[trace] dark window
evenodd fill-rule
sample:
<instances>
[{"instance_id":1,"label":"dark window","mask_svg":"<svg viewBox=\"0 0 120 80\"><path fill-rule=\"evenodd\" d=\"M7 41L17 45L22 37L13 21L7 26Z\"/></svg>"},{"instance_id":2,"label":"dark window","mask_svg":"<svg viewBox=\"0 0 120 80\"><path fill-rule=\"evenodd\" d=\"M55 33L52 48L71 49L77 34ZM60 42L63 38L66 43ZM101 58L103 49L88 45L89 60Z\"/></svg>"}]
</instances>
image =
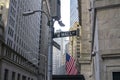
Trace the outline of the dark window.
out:
<instances>
[{"instance_id":1,"label":"dark window","mask_svg":"<svg viewBox=\"0 0 120 80\"><path fill-rule=\"evenodd\" d=\"M8 33L12 38L13 36L14 30L13 32L12 28L9 27L8 29Z\"/></svg>"},{"instance_id":2,"label":"dark window","mask_svg":"<svg viewBox=\"0 0 120 80\"><path fill-rule=\"evenodd\" d=\"M12 79L10 80L15 80L15 72L12 72Z\"/></svg>"},{"instance_id":3,"label":"dark window","mask_svg":"<svg viewBox=\"0 0 120 80\"><path fill-rule=\"evenodd\" d=\"M17 80L20 80L20 74L18 72Z\"/></svg>"},{"instance_id":4,"label":"dark window","mask_svg":"<svg viewBox=\"0 0 120 80\"><path fill-rule=\"evenodd\" d=\"M8 44L11 48L12 46L13 41L8 38L7 41L7 46Z\"/></svg>"},{"instance_id":5,"label":"dark window","mask_svg":"<svg viewBox=\"0 0 120 80\"><path fill-rule=\"evenodd\" d=\"M2 19L2 14L0 14L0 22Z\"/></svg>"},{"instance_id":6,"label":"dark window","mask_svg":"<svg viewBox=\"0 0 120 80\"><path fill-rule=\"evenodd\" d=\"M8 76L9 72L8 74L8 69L5 69L4 76L4 80L8 80Z\"/></svg>"},{"instance_id":7,"label":"dark window","mask_svg":"<svg viewBox=\"0 0 120 80\"><path fill-rule=\"evenodd\" d=\"M120 80L120 72L113 72L113 80Z\"/></svg>"},{"instance_id":8,"label":"dark window","mask_svg":"<svg viewBox=\"0 0 120 80\"><path fill-rule=\"evenodd\" d=\"M60 0L57 0L57 2L60 6Z\"/></svg>"},{"instance_id":9,"label":"dark window","mask_svg":"<svg viewBox=\"0 0 120 80\"><path fill-rule=\"evenodd\" d=\"M30 80L30 77L28 77L28 80Z\"/></svg>"},{"instance_id":10,"label":"dark window","mask_svg":"<svg viewBox=\"0 0 120 80\"><path fill-rule=\"evenodd\" d=\"M10 42L8 37L7 42L8 46L9 45L9 41Z\"/></svg>"},{"instance_id":11,"label":"dark window","mask_svg":"<svg viewBox=\"0 0 120 80\"><path fill-rule=\"evenodd\" d=\"M1 6L0 9L3 10L3 6Z\"/></svg>"},{"instance_id":12,"label":"dark window","mask_svg":"<svg viewBox=\"0 0 120 80\"><path fill-rule=\"evenodd\" d=\"M12 27L14 27L15 22L13 18L12 17L11 15L9 18L9 21L11 22L9 22Z\"/></svg>"},{"instance_id":13,"label":"dark window","mask_svg":"<svg viewBox=\"0 0 120 80\"><path fill-rule=\"evenodd\" d=\"M23 75L22 78L22 80L26 80L26 76Z\"/></svg>"},{"instance_id":14,"label":"dark window","mask_svg":"<svg viewBox=\"0 0 120 80\"><path fill-rule=\"evenodd\" d=\"M10 10L11 14L15 17L15 9L11 6Z\"/></svg>"},{"instance_id":15,"label":"dark window","mask_svg":"<svg viewBox=\"0 0 120 80\"><path fill-rule=\"evenodd\" d=\"M80 50L80 48L77 48L77 50Z\"/></svg>"},{"instance_id":16,"label":"dark window","mask_svg":"<svg viewBox=\"0 0 120 80\"><path fill-rule=\"evenodd\" d=\"M80 46L81 45L77 45L78 49Z\"/></svg>"},{"instance_id":17,"label":"dark window","mask_svg":"<svg viewBox=\"0 0 120 80\"><path fill-rule=\"evenodd\" d=\"M80 52L77 52L77 58L80 58Z\"/></svg>"}]
</instances>

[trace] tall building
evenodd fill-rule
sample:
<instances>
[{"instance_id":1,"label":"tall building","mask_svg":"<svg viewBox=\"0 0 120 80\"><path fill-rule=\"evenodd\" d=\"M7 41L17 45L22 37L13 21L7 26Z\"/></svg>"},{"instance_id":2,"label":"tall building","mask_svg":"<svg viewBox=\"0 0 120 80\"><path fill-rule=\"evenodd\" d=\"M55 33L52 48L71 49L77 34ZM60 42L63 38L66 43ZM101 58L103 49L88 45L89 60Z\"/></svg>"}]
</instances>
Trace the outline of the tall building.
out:
<instances>
[{"instance_id":1,"label":"tall building","mask_svg":"<svg viewBox=\"0 0 120 80\"><path fill-rule=\"evenodd\" d=\"M120 74L120 63L119 65L120 57L120 26L119 20L120 22L120 1L118 0L112 0L114 1L108 0L92 0L91 4L92 4L91 8L92 18L92 20L91 18L93 25L92 23L93 30L92 49L93 53L92 51L93 58L92 56L93 62L93 76L95 79L93 80L120 80L120 77L118 77Z\"/></svg>"},{"instance_id":2,"label":"tall building","mask_svg":"<svg viewBox=\"0 0 120 80\"><path fill-rule=\"evenodd\" d=\"M79 60L80 66L80 73L84 75L86 80L92 80L91 74L92 76L92 70L91 65L92 67L91 60L91 19L90 21L91 17L90 12L89 13L90 5L90 0L78 0L79 8L78 6L79 14L79 22L81 26L80 34L81 32L80 41L81 47L80 52L80 56Z\"/></svg>"},{"instance_id":3,"label":"tall building","mask_svg":"<svg viewBox=\"0 0 120 80\"><path fill-rule=\"evenodd\" d=\"M60 57L61 53L60 50L59 50L55 47L53 47L53 66L52 64L53 68L53 75L59 75L60 73L59 74L60 61Z\"/></svg>"},{"instance_id":4,"label":"tall building","mask_svg":"<svg viewBox=\"0 0 120 80\"><path fill-rule=\"evenodd\" d=\"M76 36L71 36L71 37L69 37L69 51L68 51L71 56L75 59L75 62L76 62L76 66L79 72L80 72L80 67L79 66L81 65L79 64L79 58L80 58L80 49L81 49L81 46L80 46L80 33L79 33L79 35L76 35ZM79 25L79 22L75 22L74 25L70 28L70 31L77 30L78 29L81 30L81 26ZM80 32L80 31L79 31Z\"/></svg>"},{"instance_id":5,"label":"tall building","mask_svg":"<svg viewBox=\"0 0 120 80\"><path fill-rule=\"evenodd\" d=\"M79 56L78 58L80 57L80 43L77 42L80 42L80 40L79 37L76 35L76 36L71 36L71 37L69 37L70 46L69 46L70 49L69 49L70 51L69 51L70 53L69 53L71 56L74 57L75 59L77 59L77 54ZM74 25L70 28L70 31L76 30L79 29L79 23L77 22L74 23ZM79 47L77 47L79 45ZM79 53L76 53L79 52ZM78 48L78 49L77 49ZM78 51L77 50L78 50Z\"/></svg>"},{"instance_id":6,"label":"tall building","mask_svg":"<svg viewBox=\"0 0 120 80\"><path fill-rule=\"evenodd\" d=\"M22 14L24 11L33 10L37 10L41 9L41 0L33 0L35 1L29 0L1 0L0 3L0 17L4 24L4 37L5 43L3 42L1 46L0 59L0 80L15 80L15 78L18 80L22 79L23 80L27 80L25 79L32 80L37 80L38 68L38 63L37 58L38 60L39 46L40 26L40 23L41 17L40 13L36 13L32 15L27 16L23 16Z\"/></svg>"},{"instance_id":7,"label":"tall building","mask_svg":"<svg viewBox=\"0 0 120 80\"><path fill-rule=\"evenodd\" d=\"M24 16L22 15L24 11L30 10L34 10L42 8L40 7L42 6L38 4L41 4L41 2L36 0L36 1L33 2L29 0L30 1L20 1L14 0L16 1L10 1L9 6L8 15L7 24L5 28L5 40L6 44L16 51L17 52L24 56L25 57L30 60L34 58L37 58L38 53L39 49L39 37L40 33L39 35L40 27L40 17L39 13L34 14L29 16ZM35 22L32 21L34 20Z\"/></svg>"},{"instance_id":8,"label":"tall building","mask_svg":"<svg viewBox=\"0 0 120 80\"><path fill-rule=\"evenodd\" d=\"M70 0L70 28L71 26L70 30L77 30L77 27L80 31L80 27L78 21L79 23L79 19L78 8L78 0ZM79 61L80 55L80 35L79 37L77 36L78 37L74 36L72 37L70 37L70 49L69 49L71 56L73 56L76 60L76 65L78 69L79 70L81 70L79 68L79 64L80 66L78 59ZM81 71L79 71L79 72L80 72Z\"/></svg>"},{"instance_id":9,"label":"tall building","mask_svg":"<svg viewBox=\"0 0 120 80\"><path fill-rule=\"evenodd\" d=\"M73 26L75 22L77 22L79 18L78 15L78 1L76 0L70 0L70 27L72 27Z\"/></svg>"},{"instance_id":10,"label":"tall building","mask_svg":"<svg viewBox=\"0 0 120 80\"><path fill-rule=\"evenodd\" d=\"M2 16L3 16L3 6L4 6L3 2L0 2L0 54L1 56L2 48L2 44L4 41L4 25L6 24L4 24ZM0 57L0 59L1 59L1 58ZM1 61L0 60L0 62L1 62Z\"/></svg>"},{"instance_id":11,"label":"tall building","mask_svg":"<svg viewBox=\"0 0 120 80\"><path fill-rule=\"evenodd\" d=\"M57 75L61 75L65 74L65 42L66 44L65 39L67 38L55 38L54 41L58 43L60 46L60 50L59 50L55 47L53 47L53 74ZM61 31L61 30L57 30L56 33L62 32Z\"/></svg>"}]
</instances>

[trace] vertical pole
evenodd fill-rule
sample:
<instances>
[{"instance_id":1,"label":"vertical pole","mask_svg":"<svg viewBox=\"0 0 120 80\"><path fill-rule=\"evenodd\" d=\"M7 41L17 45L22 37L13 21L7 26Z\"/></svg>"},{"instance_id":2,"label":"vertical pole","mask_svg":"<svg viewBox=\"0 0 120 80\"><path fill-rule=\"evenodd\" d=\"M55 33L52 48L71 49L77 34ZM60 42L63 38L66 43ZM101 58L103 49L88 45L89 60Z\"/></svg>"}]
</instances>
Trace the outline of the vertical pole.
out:
<instances>
[{"instance_id":1,"label":"vertical pole","mask_svg":"<svg viewBox=\"0 0 120 80\"><path fill-rule=\"evenodd\" d=\"M54 23L52 19L50 20L50 24L49 31L50 29L49 33L50 31L49 35L50 33L49 39L49 41L48 46L49 44L48 51L48 79L46 80L52 80L52 64L53 50L53 36L54 30L53 25Z\"/></svg>"},{"instance_id":2,"label":"vertical pole","mask_svg":"<svg viewBox=\"0 0 120 80\"><path fill-rule=\"evenodd\" d=\"M95 0L91 0L92 6L91 10L92 18L91 16L92 23L91 21L92 25L91 23L92 29L92 38L93 36L92 41L92 51L94 51L96 55L96 56L93 57L93 74L94 76L92 77L96 79L94 80L101 80L101 79L100 75L101 77L100 72L100 59L99 50L99 46L98 35L99 37L98 32L98 27L96 17L97 12L96 14L95 4ZM97 67L97 71L96 69Z\"/></svg>"}]
</instances>

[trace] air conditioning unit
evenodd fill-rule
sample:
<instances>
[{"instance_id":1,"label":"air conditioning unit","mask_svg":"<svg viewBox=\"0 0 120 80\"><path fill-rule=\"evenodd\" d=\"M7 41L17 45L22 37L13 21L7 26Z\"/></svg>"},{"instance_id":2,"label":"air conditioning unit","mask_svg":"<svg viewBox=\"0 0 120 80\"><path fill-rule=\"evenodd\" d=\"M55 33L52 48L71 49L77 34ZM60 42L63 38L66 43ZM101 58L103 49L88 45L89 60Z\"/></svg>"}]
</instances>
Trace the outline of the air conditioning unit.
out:
<instances>
[{"instance_id":1,"label":"air conditioning unit","mask_svg":"<svg viewBox=\"0 0 120 80\"><path fill-rule=\"evenodd\" d=\"M61 16L61 4L60 0L51 0L51 14L52 18L56 20L60 20Z\"/></svg>"}]
</instances>

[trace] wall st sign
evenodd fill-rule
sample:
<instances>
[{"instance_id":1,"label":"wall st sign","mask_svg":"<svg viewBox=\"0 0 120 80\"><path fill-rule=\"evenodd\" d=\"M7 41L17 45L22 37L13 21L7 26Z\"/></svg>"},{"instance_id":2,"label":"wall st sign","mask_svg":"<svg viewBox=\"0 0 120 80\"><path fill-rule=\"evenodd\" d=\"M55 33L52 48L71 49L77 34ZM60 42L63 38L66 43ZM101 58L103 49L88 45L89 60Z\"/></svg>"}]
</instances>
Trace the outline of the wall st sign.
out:
<instances>
[{"instance_id":1,"label":"wall st sign","mask_svg":"<svg viewBox=\"0 0 120 80\"><path fill-rule=\"evenodd\" d=\"M66 37L79 35L79 29L71 31L69 31L56 33L54 34L53 38Z\"/></svg>"}]
</instances>

